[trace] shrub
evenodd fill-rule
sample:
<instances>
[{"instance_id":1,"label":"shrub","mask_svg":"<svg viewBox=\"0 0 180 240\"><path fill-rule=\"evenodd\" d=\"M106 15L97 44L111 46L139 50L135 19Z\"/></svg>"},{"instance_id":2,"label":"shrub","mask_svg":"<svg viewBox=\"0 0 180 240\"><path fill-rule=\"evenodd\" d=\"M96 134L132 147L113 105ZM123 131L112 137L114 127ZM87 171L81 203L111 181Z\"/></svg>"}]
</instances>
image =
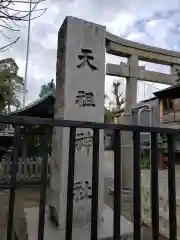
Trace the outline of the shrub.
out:
<instances>
[{"instance_id":1,"label":"shrub","mask_svg":"<svg viewBox=\"0 0 180 240\"><path fill-rule=\"evenodd\" d=\"M141 169L150 169L150 156L146 155L142 155L141 158Z\"/></svg>"}]
</instances>

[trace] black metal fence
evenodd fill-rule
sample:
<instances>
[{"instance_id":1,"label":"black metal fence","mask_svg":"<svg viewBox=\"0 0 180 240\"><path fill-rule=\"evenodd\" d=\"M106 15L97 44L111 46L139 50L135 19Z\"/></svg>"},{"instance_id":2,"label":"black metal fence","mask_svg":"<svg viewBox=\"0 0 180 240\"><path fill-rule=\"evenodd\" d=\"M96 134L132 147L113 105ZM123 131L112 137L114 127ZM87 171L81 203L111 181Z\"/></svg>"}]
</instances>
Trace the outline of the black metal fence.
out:
<instances>
[{"instance_id":1,"label":"black metal fence","mask_svg":"<svg viewBox=\"0 0 180 240\"><path fill-rule=\"evenodd\" d=\"M133 145L134 149L133 160L133 204L134 240L141 240L141 183L140 160L140 132L147 132L151 133L151 185L152 239L155 240L159 239L159 209L158 186L158 133L163 133L167 135L168 143L168 179L169 201L169 231L170 239L173 240L177 239L176 218L176 201L175 178L174 147L173 138L180 130L144 127L139 126L84 122L80 122L64 120L55 120L38 118L22 117L0 116L0 122L3 123L11 124L15 127L14 148L10 185L9 207L7 231L7 240L12 240L13 234L13 222L15 198L16 181L17 163L18 147L20 135L20 126L39 125L45 126L46 131L45 133L47 137L52 130L52 127L57 126L67 127L70 128L70 137L69 142L71 147L69 150L69 162L67 190L67 204L66 227L66 240L72 240L72 234L73 200L74 170L75 158L75 148L76 128L89 128L93 129L93 146L92 181L92 193L91 216L91 240L98 240L98 195L99 149L99 133L100 129L110 129L114 131L114 206L113 239L118 240L120 239L121 232L120 225L121 203L121 197L120 193L121 179L120 172L121 174L121 131L129 131L133 132ZM48 159L48 143L45 136L44 141L44 156L42 166L40 194L39 213L38 240L43 240L44 236L44 232L46 196Z\"/></svg>"}]
</instances>

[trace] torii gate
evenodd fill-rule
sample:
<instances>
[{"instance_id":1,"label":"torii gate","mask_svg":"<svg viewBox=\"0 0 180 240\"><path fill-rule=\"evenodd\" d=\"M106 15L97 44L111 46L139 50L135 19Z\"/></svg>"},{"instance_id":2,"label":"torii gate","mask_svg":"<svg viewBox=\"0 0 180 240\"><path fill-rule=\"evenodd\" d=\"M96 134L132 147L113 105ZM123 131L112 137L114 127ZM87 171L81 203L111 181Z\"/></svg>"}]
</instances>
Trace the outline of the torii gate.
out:
<instances>
[{"instance_id":1,"label":"torii gate","mask_svg":"<svg viewBox=\"0 0 180 240\"><path fill-rule=\"evenodd\" d=\"M123 77L127 79L126 90L126 103L124 115L121 123L128 124L132 124L131 107L136 104L137 100L137 81L139 80L152 82L172 85L176 83L178 79L178 71L180 68L180 53L174 51L153 47L135 42L121 38L107 32L106 33L106 52L117 56L124 57L128 58L128 64L121 62L120 65L114 64L107 64L106 69L106 74L112 76ZM132 189L133 167L133 156L132 137L131 133L125 132L124 131L122 139L122 189ZM171 67L171 74L162 73L153 71L149 71L145 70L145 67L137 65L139 60L160 64L167 65Z\"/></svg>"}]
</instances>

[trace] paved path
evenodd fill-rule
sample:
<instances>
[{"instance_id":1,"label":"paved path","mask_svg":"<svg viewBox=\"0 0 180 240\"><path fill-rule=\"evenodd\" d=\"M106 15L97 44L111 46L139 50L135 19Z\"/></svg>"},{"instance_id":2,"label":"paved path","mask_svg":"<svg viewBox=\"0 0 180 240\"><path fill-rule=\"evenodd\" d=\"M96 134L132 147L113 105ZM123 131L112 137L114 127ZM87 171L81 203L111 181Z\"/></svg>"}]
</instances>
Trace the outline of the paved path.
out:
<instances>
[{"instance_id":1,"label":"paved path","mask_svg":"<svg viewBox=\"0 0 180 240\"><path fill-rule=\"evenodd\" d=\"M17 191L17 196L16 203L20 203L25 206L27 207L36 206L39 204L39 189L37 188L31 189L33 188L28 188L30 189L22 189ZM7 221L8 201L8 192L1 194L0 201L0 239L2 240L6 240L6 225ZM109 195L108 192L108 187L112 185L112 179L107 178L106 180L105 178L105 200L104 200L107 205L113 208L113 196ZM130 202L124 201L122 203L122 214L127 218L129 218L130 214ZM151 235L151 231L149 228L143 227L143 240L148 240L152 239ZM161 238L159 239L163 239L165 238Z\"/></svg>"},{"instance_id":2,"label":"paved path","mask_svg":"<svg viewBox=\"0 0 180 240\"><path fill-rule=\"evenodd\" d=\"M37 206L38 203L39 205L39 190L36 186L35 188L17 189L16 191L15 210L16 210L18 206L23 206L28 207ZM0 240L6 240L6 233L8 210L9 192L9 190L4 191L0 190Z\"/></svg>"},{"instance_id":3,"label":"paved path","mask_svg":"<svg viewBox=\"0 0 180 240\"><path fill-rule=\"evenodd\" d=\"M130 218L132 211L132 202L130 198L126 198L126 199L121 196L122 197L121 208L121 214L126 217L126 218L130 220ZM106 204L112 208L113 208L113 196L108 194L108 190L107 192L108 186L112 186L113 182L112 179L105 179L105 204ZM152 232L151 228L144 226L142 228L142 240L152 240ZM159 240L165 240L167 239L162 236L159 236Z\"/></svg>"},{"instance_id":4,"label":"paved path","mask_svg":"<svg viewBox=\"0 0 180 240\"><path fill-rule=\"evenodd\" d=\"M105 203L108 205L112 208L113 208L113 196L108 194L108 188L113 185L113 178L114 172L113 159L113 155L112 151L108 151L110 152L105 152L104 167L105 187ZM132 215L132 208L133 210L132 203L132 199L126 199L122 197L121 210L122 216L123 214L126 218L130 220ZM142 230L142 234L143 240L151 240L152 238L151 230L149 227L143 226ZM159 174L159 180L160 184L164 184L164 188L166 186L166 182L162 180L166 178L167 178L167 171L165 170L166 171L161 171ZM149 179L148 177L150 176L149 171L145 171L143 177L144 177L143 180L144 181L149 184ZM178 175L176 176L180 176L180 167L176 170L176 173ZM158 238L161 240L163 240L167 239L161 236ZM179 179L179 187L180 185L180 178L176 177Z\"/></svg>"},{"instance_id":5,"label":"paved path","mask_svg":"<svg viewBox=\"0 0 180 240\"><path fill-rule=\"evenodd\" d=\"M165 170L159 170L158 174L159 180L159 191L164 194L168 194L168 172L165 168ZM176 166L175 168L176 176L175 174L176 184L176 197L179 198L180 198L180 167L178 166ZM150 170L143 170L142 173L141 177L144 184L150 186Z\"/></svg>"}]
</instances>

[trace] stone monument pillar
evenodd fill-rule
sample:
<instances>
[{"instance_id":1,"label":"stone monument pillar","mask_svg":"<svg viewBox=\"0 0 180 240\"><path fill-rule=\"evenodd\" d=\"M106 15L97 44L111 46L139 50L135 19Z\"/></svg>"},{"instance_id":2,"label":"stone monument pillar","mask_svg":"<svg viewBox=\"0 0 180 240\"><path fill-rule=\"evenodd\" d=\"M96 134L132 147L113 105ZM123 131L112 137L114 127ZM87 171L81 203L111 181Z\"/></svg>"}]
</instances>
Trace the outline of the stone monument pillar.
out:
<instances>
[{"instance_id":1,"label":"stone monument pillar","mask_svg":"<svg viewBox=\"0 0 180 240\"><path fill-rule=\"evenodd\" d=\"M137 83L139 71L138 62L138 57L133 55L128 59L129 69L129 78L127 78L126 89L126 95L125 110L122 119L123 124L132 124L132 113L131 108L132 110L132 105L135 105L137 101ZM132 132L123 132L122 135L122 189L127 189L131 190L133 185L132 186L133 176L133 138Z\"/></svg>"},{"instance_id":2,"label":"stone monument pillar","mask_svg":"<svg viewBox=\"0 0 180 240\"><path fill-rule=\"evenodd\" d=\"M104 91L105 69L105 27L72 17L67 17L59 31L58 42L57 65L56 93L55 112L55 119L59 118L67 120L104 122ZM92 139L93 133L91 129L77 129L76 136L75 174L74 193L74 203L73 226L85 225L90 222L91 206L91 190L92 168ZM49 201L50 209L56 212L59 216L59 225L61 229L65 229L66 211L67 177L68 169L69 135L69 129L57 127L54 130L52 149L52 175L50 187L50 197ZM99 177L99 211L102 212L103 198L103 175L101 171ZM101 131L100 138L100 147L99 151L100 161L100 172L102 169L102 165L104 150L104 139Z\"/></svg>"}]
</instances>

